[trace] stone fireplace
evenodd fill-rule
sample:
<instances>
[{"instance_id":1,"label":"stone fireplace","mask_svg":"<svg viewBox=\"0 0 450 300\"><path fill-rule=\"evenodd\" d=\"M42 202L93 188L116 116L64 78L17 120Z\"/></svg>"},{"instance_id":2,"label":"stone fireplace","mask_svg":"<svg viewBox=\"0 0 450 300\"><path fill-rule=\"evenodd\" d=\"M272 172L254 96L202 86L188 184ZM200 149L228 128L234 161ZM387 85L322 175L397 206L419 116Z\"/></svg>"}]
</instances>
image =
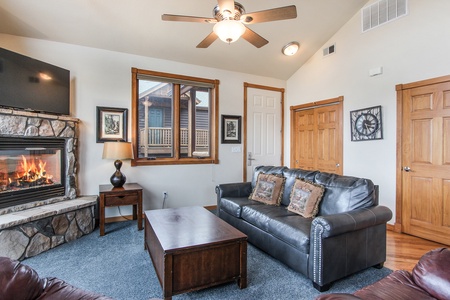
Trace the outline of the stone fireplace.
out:
<instances>
[{"instance_id":1,"label":"stone fireplace","mask_svg":"<svg viewBox=\"0 0 450 300\"><path fill-rule=\"evenodd\" d=\"M0 108L0 256L7 256L14 259L24 259L38 254L92 232L95 226L94 208L96 204L97 196L77 197L77 172L78 119L65 116L59 116Z\"/></svg>"}]
</instances>

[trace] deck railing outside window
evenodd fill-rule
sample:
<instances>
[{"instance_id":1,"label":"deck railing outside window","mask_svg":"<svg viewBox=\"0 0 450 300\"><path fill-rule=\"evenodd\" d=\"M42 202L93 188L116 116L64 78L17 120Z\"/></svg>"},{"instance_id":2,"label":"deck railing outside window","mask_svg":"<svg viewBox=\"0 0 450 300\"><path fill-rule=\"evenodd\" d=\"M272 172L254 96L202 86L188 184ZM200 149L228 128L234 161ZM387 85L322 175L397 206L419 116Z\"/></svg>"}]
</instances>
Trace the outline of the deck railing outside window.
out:
<instances>
[{"instance_id":1,"label":"deck railing outside window","mask_svg":"<svg viewBox=\"0 0 450 300\"><path fill-rule=\"evenodd\" d=\"M172 146L172 128L154 127L148 127L148 147L157 147ZM196 143L196 147L208 147L209 143L209 130L201 129L197 129L195 137ZM181 128L181 146L188 146L188 128ZM145 147L145 128L140 128L140 147Z\"/></svg>"}]
</instances>

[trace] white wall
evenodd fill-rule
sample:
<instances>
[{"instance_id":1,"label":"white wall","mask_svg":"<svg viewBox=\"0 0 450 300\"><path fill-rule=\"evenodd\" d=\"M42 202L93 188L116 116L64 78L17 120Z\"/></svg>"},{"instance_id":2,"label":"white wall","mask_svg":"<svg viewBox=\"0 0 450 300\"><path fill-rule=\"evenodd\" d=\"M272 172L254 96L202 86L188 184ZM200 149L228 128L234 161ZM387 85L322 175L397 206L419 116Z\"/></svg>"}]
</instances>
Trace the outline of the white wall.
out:
<instances>
[{"instance_id":1,"label":"white wall","mask_svg":"<svg viewBox=\"0 0 450 300\"><path fill-rule=\"evenodd\" d=\"M276 79L214 69L151 58L72 45L0 34L0 47L8 49L70 70L72 82L72 116L81 119L79 147L80 156L79 163L79 189L81 195L98 195L98 184L109 184L109 178L115 170L112 161L102 159L102 143L96 143L96 106L129 108L129 137L131 137L131 67L220 80L219 114L243 115L243 82L285 88L286 81ZM125 161L121 170L127 177L127 182L137 182L144 187L144 209L162 208L162 192L167 190L168 194L165 207L176 207L198 205L215 205L215 185L219 183L236 182L242 181L242 153L231 153L231 147L236 145L219 144L219 165L180 165L131 167L129 162ZM117 208L110 208L106 211L107 216L119 215ZM122 210L122 214L131 214L131 209L127 207Z\"/></svg>"},{"instance_id":2,"label":"white wall","mask_svg":"<svg viewBox=\"0 0 450 300\"><path fill-rule=\"evenodd\" d=\"M323 47L336 43L336 53L324 58L321 49L288 80L285 113L289 116L289 107L295 105L341 96L344 96L344 174L369 178L380 185L380 203L390 208L395 215L396 165L396 85L450 74L450 1L446 0L409 0L409 14L397 20L361 34L361 21L359 12L326 43ZM350 131L350 111L377 105L382 105L383 123L383 140L356 142L351 142ZM375 77L369 77L368 71L376 67L383 67L383 74ZM289 139L286 139L286 164L290 165ZM290 133L290 120L285 120L286 138ZM394 224L395 217L389 223Z\"/></svg>"}]
</instances>

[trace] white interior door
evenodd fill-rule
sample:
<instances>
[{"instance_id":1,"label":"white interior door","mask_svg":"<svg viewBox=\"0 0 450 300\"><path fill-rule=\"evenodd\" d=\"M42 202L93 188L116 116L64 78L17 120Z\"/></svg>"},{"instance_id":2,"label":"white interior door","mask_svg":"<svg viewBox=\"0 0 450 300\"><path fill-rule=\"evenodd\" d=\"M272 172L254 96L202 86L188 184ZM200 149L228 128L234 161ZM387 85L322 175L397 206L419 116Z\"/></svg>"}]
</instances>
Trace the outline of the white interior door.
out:
<instances>
[{"instance_id":1,"label":"white interior door","mask_svg":"<svg viewBox=\"0 0 450 300\"><path fill-rule=\"evenodd\" d=\"M247 120L246 125L247 129L246 144L246 179L250 182L255 167L261 165L271 165L278 166L282 164L282 101L281 99L282 95L280 91L276 91L256 88L247 88Z\"/></svg>"}]
</instances>

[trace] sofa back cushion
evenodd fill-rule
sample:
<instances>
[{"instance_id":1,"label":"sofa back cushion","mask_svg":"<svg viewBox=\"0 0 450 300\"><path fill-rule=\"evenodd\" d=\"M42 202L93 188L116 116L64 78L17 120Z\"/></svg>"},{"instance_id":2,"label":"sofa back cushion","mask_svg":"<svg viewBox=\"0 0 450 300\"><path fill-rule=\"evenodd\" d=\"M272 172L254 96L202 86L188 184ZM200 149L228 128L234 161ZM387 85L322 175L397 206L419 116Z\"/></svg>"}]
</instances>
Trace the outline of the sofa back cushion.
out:
<instances>
[{"instance_id":1,"label":"sofa back cushion","mask_svg":"<svg viewBox=\"0 0 450 300\"><path fill-rule=\"evenodd\" d=\"M376 205L376 193L374 185L372 181L368 179L340 175L322 172L315 174L315 183L323 186L325 189L322 200L320 204L318 215L327 215L351 211L360 208L370 207Z\"/></svg>"},{"instance_id":2,"label":"sofa back cushion","mask_svg":"<svg viewBox=\"0 0 450 300\"><path fill-rule=\"evenodd\" d=\"M438 248L423 255L412 271L413 281L420 287L434 297L438 299L450 299L450 249L446 248Z\"/></svg>"},{"instance_id":3,"label":"sofa back cushion","mask_svg":"<svg viewBox=\"0 0 450 300\"><path fill-rule=\"evenodd\" d=\"M283 171L287 169L287 167L283 166L257 166L254 170L253 174L252 183L252 189L254 189L255 188L259 173L271 174L278 175L283 175Z\"/></svg>"},{"instance_id":4,"label":"sofa back cushion","mask_svg":"<svg viewBox=\"0 0 450 300\"><path fill-rule=\"evenodd\" d=\"M315 175L320 172L319 171L315 171L299 169L289 169L287 168L283 170L283 174L286 179L285 182L285 186L282 200L281 204L287 207L290 203L290 198L292 190L293 187L297 178L302 179L308 181L314 182L315 178Z\"/></svg>"}]
</instances>

